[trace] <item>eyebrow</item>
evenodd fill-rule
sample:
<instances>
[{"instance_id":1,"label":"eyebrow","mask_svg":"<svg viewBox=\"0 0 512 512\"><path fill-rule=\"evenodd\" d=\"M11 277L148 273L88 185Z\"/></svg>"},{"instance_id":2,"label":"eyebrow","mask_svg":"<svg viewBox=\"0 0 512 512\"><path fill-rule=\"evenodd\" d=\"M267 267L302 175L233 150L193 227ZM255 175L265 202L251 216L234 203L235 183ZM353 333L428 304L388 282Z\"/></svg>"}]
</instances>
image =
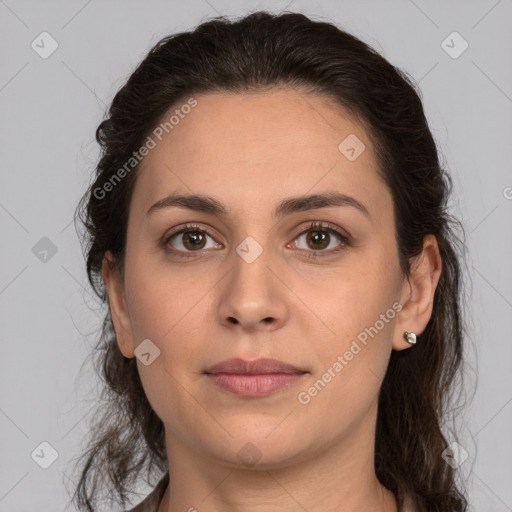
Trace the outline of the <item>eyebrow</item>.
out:
<instances>
[{"instance_id":1,"label":"eyebrow","mask_svg":"<svg viewBox=\"0 0 512 512\"><path fill-rule=\"evenodd\" d=\"M281 218L288 214L329 207L337 207L348 206L356 208L371 220L369 212L365 206L354 198L345 194L337 193L332 192L291 197L285 199L278 204L273 213L273 218ZM157 212L170 207L180 207L199 212L204 212L216 215L223 216L228 215L228 209L219 201L211 197L203 195L186 195L174 194L161 199L151 206L146 213L146 217L150 216Z\"/></svg>"}]
</instances>

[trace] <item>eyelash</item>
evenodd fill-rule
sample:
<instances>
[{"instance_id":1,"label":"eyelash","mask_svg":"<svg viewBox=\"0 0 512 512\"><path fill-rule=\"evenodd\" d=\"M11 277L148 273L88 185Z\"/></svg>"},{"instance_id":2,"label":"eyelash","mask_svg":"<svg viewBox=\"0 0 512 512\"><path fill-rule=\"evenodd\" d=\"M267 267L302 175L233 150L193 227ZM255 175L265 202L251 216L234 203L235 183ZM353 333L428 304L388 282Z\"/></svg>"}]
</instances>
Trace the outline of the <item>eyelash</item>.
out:
<instances>
[{"instance_id":1,"label":"eyelash","mask_svg":"<svg viewBox=\"0 0 512 512\"><path fill-rule=\"evenodd\" d=\"M325 231L336 234L340 241L339 245L335 248L328 251L322 250L317 251L313 250L297 249L299 251L308 253L306 257L313 259L320 257L332 256L334 254L346 249L350 244L350 237L343 233L333 224L315 221L311 223L295 237L294 241L309 231ZM188 231L195 231L205 233L213 239L216 239L210 231L195 224L187 224L179 230L172 233L168 236L164 237L163 244L169 252L179 257L188 258L197 257L197 253L201 253L201 251L184 251L173 249L169 249L168 245L172 238L177 235L182 234Z\"/></svg>"}]
</instances>

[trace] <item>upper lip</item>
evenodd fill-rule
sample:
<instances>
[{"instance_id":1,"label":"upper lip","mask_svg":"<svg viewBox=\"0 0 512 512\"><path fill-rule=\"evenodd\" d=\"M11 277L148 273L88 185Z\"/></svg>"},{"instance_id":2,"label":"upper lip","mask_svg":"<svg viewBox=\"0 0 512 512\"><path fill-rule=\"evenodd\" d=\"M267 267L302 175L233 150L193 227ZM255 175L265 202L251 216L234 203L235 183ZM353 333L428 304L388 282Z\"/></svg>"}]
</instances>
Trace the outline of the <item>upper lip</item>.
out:
<instances>
[{"instance_id":1,"label":"upper lip","mask_svg":"<svg viewBox=\"0 0 512 512\"><path fill-rule=\"evenodd\" d=\"M204 373L211 374L219 373L242 374L261 374L284 373L305 373L305 372L294 366L275 359L263 358L254 361L250 361L238 358L234 358L220 362L208 368Z\"/></svg>"}]
</instances>

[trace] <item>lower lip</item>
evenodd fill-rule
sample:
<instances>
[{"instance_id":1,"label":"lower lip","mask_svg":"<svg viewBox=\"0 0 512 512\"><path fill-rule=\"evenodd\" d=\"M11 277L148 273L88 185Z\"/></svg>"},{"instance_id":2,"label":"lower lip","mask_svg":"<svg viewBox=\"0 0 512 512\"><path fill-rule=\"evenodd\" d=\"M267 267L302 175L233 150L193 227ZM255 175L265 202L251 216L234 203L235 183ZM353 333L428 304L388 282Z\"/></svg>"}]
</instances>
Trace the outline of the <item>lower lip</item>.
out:
<instances>
[{"instance_id":1,"label":"lower lip","mask_svg":"<svg viewBox=\"0 0 512 512\"><path fill-rule=\"evenodd\" d=\"M222 389L236 394L241 396L252 397L259 397L267 395L292 384L301 378L305 374L301 373L283 373L261 374L239 374L218 373L214 374L207 374L212 382Z\"/></svg>"}]
</instances>

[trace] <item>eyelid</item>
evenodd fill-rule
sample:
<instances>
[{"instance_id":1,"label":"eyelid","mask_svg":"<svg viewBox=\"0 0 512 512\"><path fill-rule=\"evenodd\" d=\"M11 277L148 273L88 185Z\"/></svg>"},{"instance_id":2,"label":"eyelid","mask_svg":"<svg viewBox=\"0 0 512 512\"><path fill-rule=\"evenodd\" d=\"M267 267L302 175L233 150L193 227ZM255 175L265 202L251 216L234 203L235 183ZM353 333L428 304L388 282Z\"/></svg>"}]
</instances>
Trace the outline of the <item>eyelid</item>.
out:
<instances>
[{"instance_id":1,"label":"eyelid","mask_svg":"<svg viewBox=\"0 0 512 512\"><path fill-rule=\"evenodd\" d=\"M182 234L188 231L196 231L205 233L214 240L216 244L222 244L217 241L217 237L210 228L206 228L194 223L189 223L172 229L170 233L166 233L162 238L162 242L165 247L169 244L170 240L177 235ZM172 248L168 250L175 253L183 254L187 253L191 254L196 253L201 253L204 249L196 251L184 251Z\"/></svg>"},{"instance_id":2,"label":"eyelid","mask_svg":"<svg viewBox=\"0 0 512 512\"><path fill-rule=\"evenodd\" d=\"M345 230L336 225L326 221L310 221L306 226L301 228L295 236L294 240L299 236L309 231L314 229L334 232L337 235L341 238L349 240L353 237Z\"/></svg>"}]
</instances>

